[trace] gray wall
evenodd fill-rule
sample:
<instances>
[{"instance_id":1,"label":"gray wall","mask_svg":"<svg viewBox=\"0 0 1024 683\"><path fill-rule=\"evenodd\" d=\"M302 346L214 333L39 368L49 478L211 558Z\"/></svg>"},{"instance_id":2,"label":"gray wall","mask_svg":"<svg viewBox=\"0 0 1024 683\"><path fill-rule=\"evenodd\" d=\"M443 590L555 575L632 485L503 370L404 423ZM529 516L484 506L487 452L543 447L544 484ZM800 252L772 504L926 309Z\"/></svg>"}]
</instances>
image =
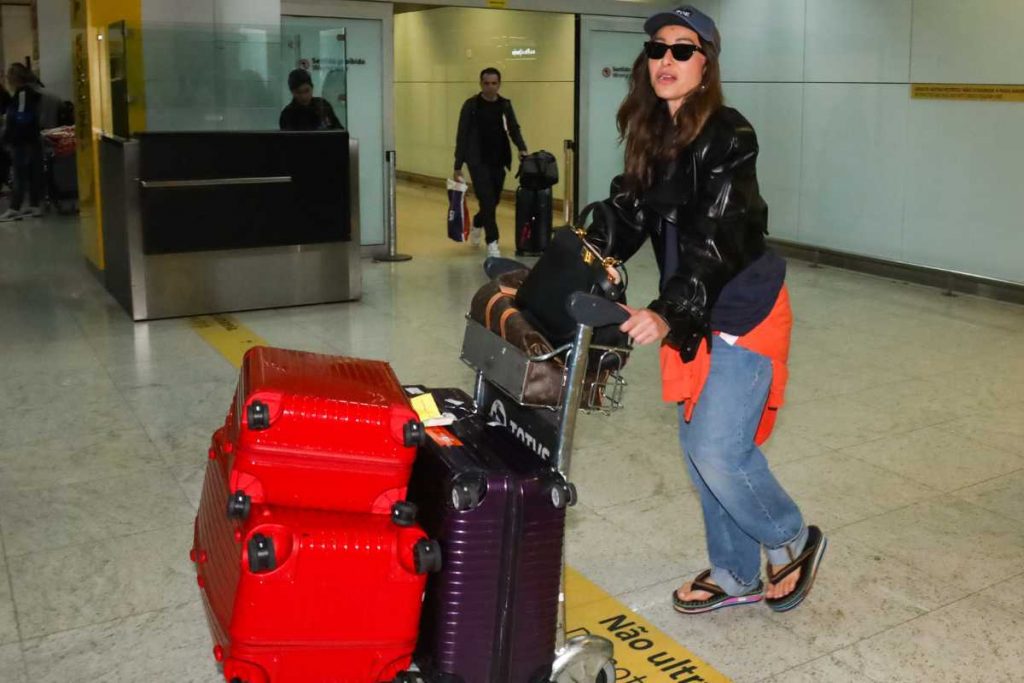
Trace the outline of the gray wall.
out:
<instances>
[{"instance_id":1,"label":"gray wall","mask_svg":"<svg viewBox=\"0 0 1024 683\"><path fill-rule=\"evenodd\" d=\"M1024 103L911 100L909 82L1024 84L1024 1L1011 0L707 0L700 3L718 19L723 38L723 75L728 103L742 111L756 127L762 148L758 174L770 209L770 229L774 236L813 245L1024 283L1024 232L1021 197L1024 175Z\"/></svg>"}]
</instances>

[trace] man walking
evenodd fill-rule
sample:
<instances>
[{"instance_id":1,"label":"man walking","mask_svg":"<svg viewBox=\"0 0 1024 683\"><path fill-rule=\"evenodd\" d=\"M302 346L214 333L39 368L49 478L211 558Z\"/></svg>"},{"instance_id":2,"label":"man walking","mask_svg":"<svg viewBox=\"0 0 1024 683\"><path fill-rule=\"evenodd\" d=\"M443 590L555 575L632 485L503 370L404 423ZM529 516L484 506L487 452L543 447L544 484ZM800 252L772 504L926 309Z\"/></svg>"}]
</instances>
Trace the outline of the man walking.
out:
<instances>
[{"instance_id":1,"label":"man walking","mask_svg":"<svg viewBox=\"0 0 1024 683\"><path fill-rule=\"evenodd\" d=\"M485 230L488 256L500 257L498 226L496 220L496 209L501 197L506 174L512 163L510 140L518 147L520 160L528 151L510 100L500 97L501 73L495 68L485 68L480 75L480 93L466 100L461 109L456 140L454 178L462 181L462 166L467 163L480 210L473 219L472 244L480 244L480 231Z\"/></svg>"}]
</instances>

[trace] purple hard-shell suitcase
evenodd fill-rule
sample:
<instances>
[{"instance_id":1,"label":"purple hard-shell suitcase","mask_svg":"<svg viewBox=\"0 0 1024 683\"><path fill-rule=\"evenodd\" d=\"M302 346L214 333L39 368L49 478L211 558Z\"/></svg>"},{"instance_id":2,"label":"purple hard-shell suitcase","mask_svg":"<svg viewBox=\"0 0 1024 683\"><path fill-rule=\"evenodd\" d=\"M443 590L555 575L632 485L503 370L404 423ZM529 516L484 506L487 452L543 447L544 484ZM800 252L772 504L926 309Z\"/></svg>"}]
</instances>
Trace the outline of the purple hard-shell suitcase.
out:
<instances>
[{"instance_id":1,"label":"purple hard-shell suitcase","mask_svg":"<svg viewBox=\"0 0 1024 683\"><path fill-rule=\"evenodd\" d=\"M420 449L410 482L409 499L419 505L419 519L426 532L440 542L445 560L443 570L429 577L416 660L430 683L535 683L548 680L555 648L559 586L566 510L553 501L567 499L564 479L536 454L509 437L503 428L487 425L484 417L463 412L452 426L428 429L428 443ZM473 406L472 398L455 388L431 391L444 411L444 399L453 399L463 406Z\"/></svg>"}]
</instances>

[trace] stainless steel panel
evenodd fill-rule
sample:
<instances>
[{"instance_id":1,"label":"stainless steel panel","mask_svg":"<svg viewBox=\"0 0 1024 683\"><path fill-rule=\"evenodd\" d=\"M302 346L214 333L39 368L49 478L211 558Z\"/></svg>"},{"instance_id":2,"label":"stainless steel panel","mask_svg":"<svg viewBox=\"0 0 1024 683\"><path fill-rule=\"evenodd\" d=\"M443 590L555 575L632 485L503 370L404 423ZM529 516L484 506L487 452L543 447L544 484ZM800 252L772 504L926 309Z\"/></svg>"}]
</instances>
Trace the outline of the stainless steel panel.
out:
<instances>
[{"instance_id":1,"label":"stainless steel panel","mask_svg":"<svg viewBox=\"0 0 1024 683\"><path fill-rule=\"evenodd\" d=\"M359 292L352 292L351 254L360 250L357 242L318 244L145 256L145 310L136 310L135 320L343 301L355 299Z\"/></svg>"},{"instance_id":2,"label":"stainless steel panel","mask_svg":"<svg viewBox=\"0 0 1024 683\"><path fill-rule=\"evenodd\" d=\"M241 185L284 184L292 182L292 176L272 176L268 177L245 177L183 180L160 180L140 181L141 187L154 189L167 188L183 188L206 187Z\"/></svg>"},{"instance_id":3,"label":"stainless steel panel","mask_svg":"<svg viewBox=\"0 0 1024 683\"><path fill-rule=\"evenodd\" d=\"M139 285L144 278L144 267L141 257L141 232L139 224L136 179L138 172L139 147L137 142L111 136L101 136L100 141L100 180L103 191L102 211L105 285L117 301L130 312L135 313L140 307L144 310L146 302L137 300Z\"/></svg>"},{"instance_id":4,"label":"stainless steel panel","mask_svg":"<svg viewBox=\"0 0 1024 683\"><path fill-rule=\"evenodd\" d=\"M138 142L105 137L101 144L106 153L100 158L104 169L104 216L107 259L113 270L109 274L107 287L136 320L195 315L230 311L345 301L359 298L362 293L358 161L358 143L350 138L351 241L277 247L152 255L144 255L141 222ZM271 182L291 182L291 177L269 177ZM187 181L190 187L204 186L205 181ZM267 180L242 178L217 180Z\"/></svg>"}]
</instances>

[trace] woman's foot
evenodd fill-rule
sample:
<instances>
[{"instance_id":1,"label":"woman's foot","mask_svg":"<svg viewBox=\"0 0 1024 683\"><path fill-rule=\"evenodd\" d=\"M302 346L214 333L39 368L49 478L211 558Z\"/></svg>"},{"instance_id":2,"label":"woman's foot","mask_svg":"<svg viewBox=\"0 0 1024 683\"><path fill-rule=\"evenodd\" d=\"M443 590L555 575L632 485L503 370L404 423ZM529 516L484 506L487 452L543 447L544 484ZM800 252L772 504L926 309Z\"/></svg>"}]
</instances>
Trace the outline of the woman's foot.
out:
<instances>
[{"instance_id":1,"label":"woman's foot","mask_svg":"<svg viewBox=\"0 0 1024 683\"><path fill-rule=\"evenodd\" d=\"M711 592L694 588L695 580L685 582L676 592L675 594L679 601L688 602L703 601L711 598L713 594ZM709 577L704 580L704 583L714 586L718 585Z\"/></svg>"},{"instance_id":2,"label":"woman's foot","mask_svg":"<svg viewBox=\"0 0 1024 683\"><path fill-rule=\"evenodd\" d=\"M800 570L798 569L777 583L769 583L763 595L770 600L777 600L785 597L796 590L796 583L800 576ZM770 569L776 573L780 572L786 565L782 564L773 564Z\"/></svg>"},{"instance_id":3,"label":"woman's foot","mask_svg":"<svg viewBox=\"0 0 1024 683\"><path fill-rule=\"evenodd\" d=\"M818 527L811 525L808 529L807 543L799 556L786 565L769 565L767 569L768 581L765 595L767 604L773 611L782 612L795 608L805 599L812 587L827 545L827 540Z\"/></svg>"},{"instance_id":4,"label":"woman's foot","mask_svg":"<svg viewBox=\"0 0 1024 683\"><path fill-rule=\"evenodd\" d=\"M737 596L730 596L710 579L710 570L704 570L693 580L688 582L674 592L673 597L673 606L676 611L685 614L698 614L708 612L722 608L742 604L753 604L759 602L763 599L763 585L760 581L750 592Z\"/></svg>"}]
</instances>

